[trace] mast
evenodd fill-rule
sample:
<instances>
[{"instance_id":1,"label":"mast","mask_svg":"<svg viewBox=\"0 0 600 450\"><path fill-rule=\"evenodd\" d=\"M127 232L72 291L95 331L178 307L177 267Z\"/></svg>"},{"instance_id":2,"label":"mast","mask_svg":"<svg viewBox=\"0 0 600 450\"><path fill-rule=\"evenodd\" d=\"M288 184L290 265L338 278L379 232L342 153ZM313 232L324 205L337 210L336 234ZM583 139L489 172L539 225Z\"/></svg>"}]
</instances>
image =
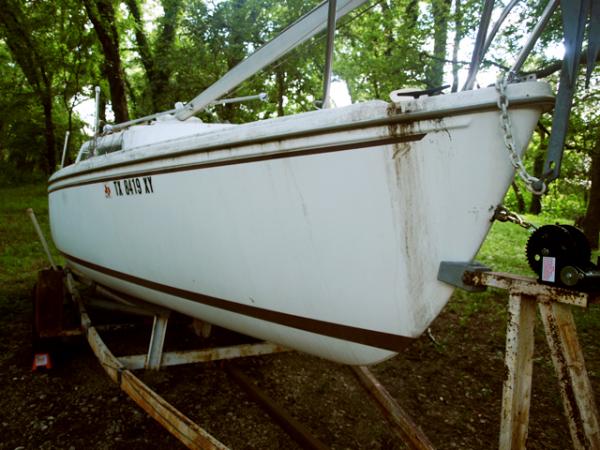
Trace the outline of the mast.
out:
<instances>
[{"instance_id":1,"label":"mast","mask_svg":"<svg viewBox=\"0 0 600 450\"><path fill-rule=\"evenodd\" d=\"M332 70L333 62L334 44L336 24L336 0L328 0L328 14L327 37L326 58L325 62L324 79L323 108L326 109L330 107L330 93Z\"/></svg>"},{"instance_id":2,"label":"mast","mask_svg":"<svg viewBox=\"0 0 600 450\"><path fill-rule=\"evenodd\" d=\"M227 73L220 79L196 97L175 113L176 117L180 120L185 120L201 110L265 67L283 56L296 47L324 29L328 23L328 2L323 2L284 30L281 34L263 46ZM341 17L364 3L367 0L338 0L336 7L336 17Z\"/></svg>"}]
</instances>

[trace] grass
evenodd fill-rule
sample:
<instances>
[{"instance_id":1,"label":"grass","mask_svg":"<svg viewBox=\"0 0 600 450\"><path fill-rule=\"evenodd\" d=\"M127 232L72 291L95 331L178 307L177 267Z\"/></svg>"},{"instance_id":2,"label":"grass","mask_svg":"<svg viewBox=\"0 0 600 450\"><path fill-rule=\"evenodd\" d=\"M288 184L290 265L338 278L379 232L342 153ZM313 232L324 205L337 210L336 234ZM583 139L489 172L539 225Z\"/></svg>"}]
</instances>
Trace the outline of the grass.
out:
<instances>
[{"instance_id":1,"label":"grass","mask_svg":"<svg viewBox=\"0 0 600 450\"><path fill-rule=\"evenodd\" d=\"M40 242L29 217L26 213L26 209L32 207L44 233L50 241L50 235L46 187L45 183L15 187L0 188L0 313L9 313L15 310L21 310L24 305L29 305L28 297L36 279L37 271L49 265ZM48 242L56 262L62 262L52 242Z\"/></svg>"}]
</instances>

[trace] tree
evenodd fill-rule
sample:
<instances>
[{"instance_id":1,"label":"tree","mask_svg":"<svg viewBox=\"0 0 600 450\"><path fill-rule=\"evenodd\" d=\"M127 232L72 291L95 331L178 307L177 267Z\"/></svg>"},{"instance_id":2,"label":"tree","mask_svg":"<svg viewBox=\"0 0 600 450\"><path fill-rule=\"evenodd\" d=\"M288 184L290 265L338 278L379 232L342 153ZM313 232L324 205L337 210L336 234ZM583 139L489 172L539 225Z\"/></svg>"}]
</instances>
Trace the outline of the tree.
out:
<instances>
[{"instance_id":1,"label":"tree","mask_svg":"<svg viewBox=\"0 0 600 450\"><path fill-rule=\"evenodd\" d=\"M119 45L119 36L116 25L116 17L113 2L110 0L82 0L89 18L92 23L101 46L104 58L104 71L110 88L112 108L115 115L115 122L124 122L129 120L129 116L124 77L121 61Z\"/></svg>"},{"instance_id":2,"label":"tree","mask_svg":"<svg viewBox=\"0 0 600 450\"><path fill-rule=\"evenodd\" d=\"M598 133L595 146L591 154L590 178L591 182L587 211L582 222L585 234L593 248L599 249L600 217L600 133Z\"/></svg>"},{"instance_id":3,"label":"tree","mask_svg":"<svg viewBox=\"0 0 600 450\"><path fill-rule=\"evenodd\" d=\"M433 34L434 41L432 57L426 75L426 83L428 88L434 88L443 85L444 70L444 66L446 59L446 54L448 35L449 20L450 14L451 0L432 0Z\"/></svg>"},{"instance_id":4,"label":"tree","mask_svg":"<svg viewBox=\"0 0 600 450\"><path fill-rule=\"evenodd\" d=\"M340 49L334 70L338 74L347 82L351 97L354 101L378 98L387 98L390 91L403 87L424 88L427 84L427 76L424 70L429 61L425 62L422 44L431 31L430 23L422 19L417 1L409 0L391 1L387 0L370 6L369 10L360 11L347 19L340 27L339 33Z\"/></svg>"},{"instance_id":5,"label":"tree","mask_svg":"<svg viewBox=\"0 0 600 450\"><path fill-rule=\"evenodd\" d=\"M174 48L178 19L182 4L182 0L161 0L164 14L159 20L159 29L152 45L144 28L143 18L138 0L127 0L125 1L133 19L134 32L138 54L145 71L147 79L152 108L152 113L172 108L173 101L169 98L169 81L173 63L172 53ZM147 110L141 114L151 112Z\"/></svg>"},{"instance_id":6,"label":"tree","mask_svg":"<svg viewBox=\"0 0 600 450\"><path fill-rule=\"evenodd\" d=\"M22 70L30 86L42 105L44 113L44 134L46 146L45 157L43 164L43 169L46 173L50 173L54 170L56 163L56 154L54 134L54 126L52 114L53 110L53 97L52 80L53 76L47 54L40 47L40 43L35 40L31 32L34 28L32 22L32 15L26 15L19 2L12 0L6 0L4 7L0 8L0 29L13 58Z\"/></svg>"},{"instance_id":7,"label":"tree","mask_svg":"<svg viewBox=\"0 0 600 450\"><path fill-rule=\"evenodd\" d=\"M267 42L314 5L316 1L307 2L298 0L275 3L269 0L256 0L221 2L210 11L202 1L191 0L182 18L176 47L172 57L183 63L174 65L172 77L177 99L184 100L193 97L217 80L255 50ZM314 109L314 100L320 98L322 91L322 62L325 58L321 40L317 37L296 49L235 88L228 96L241 96L266 92L270 101L266 103L255 102L244 104L215 105L198 115L207 121L225 121L236 123ZM192 59L203 63L190 64Z\"/></svg>"}]
</instances>

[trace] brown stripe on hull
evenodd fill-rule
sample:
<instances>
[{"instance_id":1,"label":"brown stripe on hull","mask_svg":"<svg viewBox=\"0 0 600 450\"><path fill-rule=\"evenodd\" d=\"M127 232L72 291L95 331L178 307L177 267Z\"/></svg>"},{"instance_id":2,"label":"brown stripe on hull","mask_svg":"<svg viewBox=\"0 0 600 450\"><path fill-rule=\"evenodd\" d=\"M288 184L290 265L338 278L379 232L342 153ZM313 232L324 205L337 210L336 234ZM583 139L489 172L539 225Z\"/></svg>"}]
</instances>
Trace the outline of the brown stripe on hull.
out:
<instances>
[{"instance_id":1,"label":"brown stripe on hull","mask_svg":"<svg viewBox=\"0 0 600 450\"><path fill-rule=\"evenodd\" d=\"M95 264L61 252L65 258L74 263L103 274L149 289L209 306L281 325L343 340L394 351L399 351L405 348L413 339L408 337L372 330L309 318L247 305L206 295L178 288L137 277Z\"/></svg>"},{"instance_id":2,"label":"brown stripe on hull","mask_svg":"<svg viewBox=\"0 0 600 450\"><path fill-rule=\"evenodd\" d=\"M353 143L323 146L304 149L297 149L274 153L235 158L219 161L198 163L154 169L147 169L91 179L83 181L70 183L54 188L49 188L48 192L51 193L63 189L98 183L103 183L125 178L138 177L171 173L206 169L211 168L225 166L251 163L278 159L313 155L326 153L330 153L399 143L422 140L426 133L403 136L396 136ZM119 166L115 165L112 166L100 168L97 170L109 170ZM174 155L164 155L163 159L172 159ZM73 176L78 176L85 172L73 174Z\"/></svg>"}]
</instances>

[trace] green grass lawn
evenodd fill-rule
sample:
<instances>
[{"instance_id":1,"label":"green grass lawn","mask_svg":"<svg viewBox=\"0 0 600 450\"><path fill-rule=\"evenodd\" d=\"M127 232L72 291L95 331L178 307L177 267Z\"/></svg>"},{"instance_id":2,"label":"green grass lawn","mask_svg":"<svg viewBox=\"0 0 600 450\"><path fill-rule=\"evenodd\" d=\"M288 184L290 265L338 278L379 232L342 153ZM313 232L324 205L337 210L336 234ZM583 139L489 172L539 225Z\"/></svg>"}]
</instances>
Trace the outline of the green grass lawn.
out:
<instances>
[{"instance_id":1,"label":"green grass lawn","mask_svg":"<svg viewBox=\"0 0 600 450\"><path fill-rule=\"evenodd\" d=\"M5 188L0 189L0 312L9 313L16 309L20 310L24 305L29 306L28 296L36 280L37 271L49 265L40 242L29 217L26 213L26 208L33 208L42 229L49 241L49 245L56 261L59 265L62 261L52 243L50 237L46 184L33 185Z\"/></svg>"}]
</instances>

